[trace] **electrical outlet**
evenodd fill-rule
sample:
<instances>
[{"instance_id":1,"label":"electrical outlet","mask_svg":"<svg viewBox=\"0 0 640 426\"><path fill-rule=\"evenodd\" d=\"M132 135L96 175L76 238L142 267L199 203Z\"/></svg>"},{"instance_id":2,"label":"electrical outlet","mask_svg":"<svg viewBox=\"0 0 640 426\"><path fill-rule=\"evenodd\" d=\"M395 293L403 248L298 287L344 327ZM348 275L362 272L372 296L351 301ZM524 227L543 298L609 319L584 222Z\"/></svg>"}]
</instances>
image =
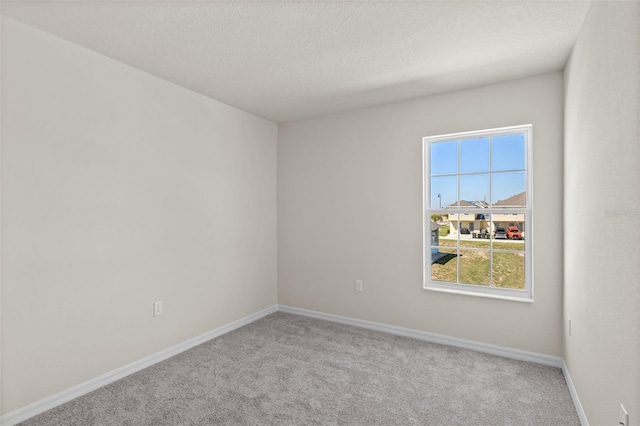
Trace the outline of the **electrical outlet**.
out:
<instances>
[{"instance_id":1,"label":"electrical outlet","mask_svg":"<svg viewBox=\"0 0 640 426\"><path fill-rule=\"evenodd\" d=\"M363 291L363 281L361 280L355 280L355 287L356 291L361 292Z\"/></svg>"},{"instance_id":2,"label":"electrical outlet","mask_svg":"<svg viewBox=\"0 0 640 426\"><path fill-rule=\"evenodd\" d=\"M625 426L629 426L629 415L622 404L620 404L619 423L619 425Z\"/></svg>"},{"instance_id":3,"label":"electrical outlet","mask_svg":"<svg viewBox=\"0 0 640 426\"><path fill-rule=\"evenodd\" d=\"M158 301L153 303L153 316L156 317L162 315L163 312L162 301Z\"/></svg>"}]
</instances>

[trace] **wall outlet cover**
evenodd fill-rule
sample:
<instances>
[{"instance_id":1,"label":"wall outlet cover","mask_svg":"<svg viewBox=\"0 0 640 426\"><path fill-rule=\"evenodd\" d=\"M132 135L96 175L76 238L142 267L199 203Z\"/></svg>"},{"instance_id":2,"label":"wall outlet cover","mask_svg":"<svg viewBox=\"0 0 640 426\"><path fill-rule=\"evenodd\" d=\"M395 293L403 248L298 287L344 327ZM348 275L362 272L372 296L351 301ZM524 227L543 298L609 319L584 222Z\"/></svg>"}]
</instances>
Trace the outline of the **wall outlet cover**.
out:
<instances>
[{"instance_id":1,"label":"wall outlet cover","mask_svg":"<svg viewBox=\"0 0 640 426\"><path fill-rule=\"evenodd\" d=\"M162 302L163 301L153 302L153 315L154 317L162 315L163 311Z\"/></svg>"}]
</instances>

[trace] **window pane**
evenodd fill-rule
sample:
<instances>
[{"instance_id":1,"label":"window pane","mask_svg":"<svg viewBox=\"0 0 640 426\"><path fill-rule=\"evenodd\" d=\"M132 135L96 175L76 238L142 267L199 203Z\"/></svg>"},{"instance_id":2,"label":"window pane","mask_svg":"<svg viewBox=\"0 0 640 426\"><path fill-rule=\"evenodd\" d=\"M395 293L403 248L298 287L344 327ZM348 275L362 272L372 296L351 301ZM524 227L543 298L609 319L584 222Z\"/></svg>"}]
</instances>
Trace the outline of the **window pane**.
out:
<instances>
[{"instance_id":1,"label":"window pane","mask_svg":"<svg viewBox=\"0 0 640 426\"><path fill-rule=\"evenodd\" d=\"M521 230L524 229L524 213L512 213L506 214L496 213L492 216L496 221L496 229L500 228L504 230L504 233L498 232L495 233L496 237L493 246L494 249L501 250L516 250L520 251L524 250L524 232Z\"/></svg>"},{"instance_id":2,"label":"window pane","mask_svg":"<svg viewBox=\"0 0 640 426\"><path fill-rule=\"evenodd\" d=\"M489 192L489 174L475 174L471 175L464 175L460 176L460 208L485 208L488 206L487 199Z\"/></svg>"},{"instance_id":3,"label":"window pane","mask_svg":"<svg viewBox=\"0 0 640 426\"><path fill-rule=\"evenodd\" d=\"M440 176L431 178L431 196L430 200L432 209L447 208L457 208L457 176Z\"/></svg>"},{"instance_id":4,"label":"window pane","mask_svg":"<svg viewBox=\"0 0 640 426\"><path fill-rule=\"evenodd\" d=\"M482 250L460 250L460 283L488 286L490 282L490 252Z\"/></svg>"},{"instance_id":5,"label":"window pane","mask_svg":"<svg viewBox=\"0 0 640 426\"><path fill-rule=\"evenodd\" d=\"M460 243L462 248L489 248L489 238L491 223L490 215L480 212L476 213L448 214L451 221L450 226L451 234L447 237L457 238L459 234L461 241ZM441 244L443 243L441 239Z\"/></svg>"},{"instance_id":6,"label":"window pane","mask_svg":"<svg viewBox=\"0 0 640 426\"><path fill-rule=\"evenodd\" d=\"M447 225L443 225L440 229L439 236L439 248L445 247L448 249L455 249L457 246L458 231L459 227L459 222L457 219L458 214L449 214L449 222Z\"/></svg>"},{"instance_id":7,"label":"window pane","mask_svg":"<svg viewBox=\"0 0 640 426\"><path fill-rule=\"evenodd\" d=\"M475 213L475 235L473 236L476 245L473 247L480 248L489 248L489 240L491 233L491 215L481 212Z\"/></svg>"},{"instance_id":8,"label":"window pane","mask_svg":"<svg viewBox=\"0 0 640 426\"><path fill-rule=\"evenodd\" d=\"M494 207L507 208L524 208L526 203L526 172L511 172L509 173L494 173L491 177L491 202Z\"/></svg>"},{"instance_id":9,"label":"window pane","mask_svg":"<svg viewBox=\"0 0 640 426\"><path fill-rule=\"evenodd\" d=\"M431 259L431 279L435 281L443 281L456 283L457 279L458 259L456 246L458 240L449 235L440 235L437 247L432 244L430 253ZM457 229L458 224L454 221L451 228ZM443 234L449 231L445 229L444 231L440 231L439 234Z\"/></svg>"},{"instance_id":10,"label":"window pane","mask_svg":"<svg viewBox=\"0 0 640 426\"><path fill-rule=\"evenodd\" d=\"M460 152L460 173L489 172L489 138L478 138L463 140L461 141Z\"/></svg>"},{"instance_id":11,"label":"window pane","mask_svg":"<svg viewBox=\"0 0 640 426\"><path fill-rule=\"evenodd\" d=\"M518 170L525 170L525 134L513 134L515 135L496 136L492 137L491 146L491 171Z\"/></svg>"},{"instance_id":12,"label":"window pane","mask_svg":"<svg viewBox=\"0 0 640 426\"><path fill-rule=\"evenodd\" d=\"M524 289L525 285L525 261L524 252L518 253L509 253L493 252L492 257L492 275L493 285L497 287L520 289Z\"/></svg>"},{"instance_id":13,"label":"window pane","mask_svg":"<svg viewBox=\"0 0 640 426\"><path fill-rule=\"evenodd\" d=\"M442 238L447 238L450 234L450 224L447 219L446 221L446 215L444 219L443 217L443 223L440 225L439 230L439 237Z\"/></svg>"},{"instance_id":14,"label":"window pane","mask_svg":"<svg viewBox=\"0 0 640 426\"><path fill-rule=\"evenodd\" d=\"M463 239L466 238L468 239L472 237L472 232L475 228L475 214L462 213L455 216L459 221L459 227L458 229L459 233Z\"/></svg>"},{"instance_id":15,"label":"window pane","mask_svg":"<svg viewBox=\"0 0 640 426\"><path fill-rule=\"evenodd\" d=\"M522 229L524 229L524 213L510 214L501 214L497 213L492 216L494 220L494 241L492 247L493 249L506 250L515 250L520 251L524 250L524 239L525 235Z\"/></svg>"},{"instance_id":16,"label":"window pane","mask_svg":"<svg viewBox=\"0 0 640 426\"><path fill-rule=\"evenodd\" d=\"M453 174L457 173L458 154L457 151L457 141L451 141L449 142L438 142L430 144L430 170L432 175L443 174Z\"/></svg>"}]
</instances>

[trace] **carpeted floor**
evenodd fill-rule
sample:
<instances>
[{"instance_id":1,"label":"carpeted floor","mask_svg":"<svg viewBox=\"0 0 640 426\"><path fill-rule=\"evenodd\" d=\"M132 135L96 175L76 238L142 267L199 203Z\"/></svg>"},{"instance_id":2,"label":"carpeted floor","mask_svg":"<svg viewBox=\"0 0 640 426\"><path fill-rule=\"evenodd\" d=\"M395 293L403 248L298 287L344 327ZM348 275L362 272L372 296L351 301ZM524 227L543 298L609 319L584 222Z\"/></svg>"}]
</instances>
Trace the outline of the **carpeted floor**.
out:
<instances>
[{"instance_id":1,"label":"carpeted floor","mask_svg":"<svg viewBox=\"0 0 640 426\"><path fill-rule=\"evenodd\" d=\"M580 424L561 370L555 368L501 358L468 350L438 345L345 325L283 313L274 313L262 319L125 378L22 423L28 425L293 425L479 425L576 425Z\"/></svg>"}]
</instances>

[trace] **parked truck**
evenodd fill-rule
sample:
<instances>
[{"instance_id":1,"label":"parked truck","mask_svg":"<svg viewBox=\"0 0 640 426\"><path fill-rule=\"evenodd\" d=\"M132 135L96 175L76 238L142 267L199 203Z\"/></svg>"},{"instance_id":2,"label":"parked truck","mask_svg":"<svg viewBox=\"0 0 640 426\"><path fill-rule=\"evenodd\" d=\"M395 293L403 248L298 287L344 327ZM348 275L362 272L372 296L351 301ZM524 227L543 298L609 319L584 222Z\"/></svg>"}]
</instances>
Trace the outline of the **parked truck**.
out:
<instances>
[{"instance_id":1,"label":"parked truck","mask_svg":"<svg viewBox=\"0 0 640 426\"><path fill-rule=\"evenodd\" d=\"M522 240L523 238L522 234L518 227L514 226L508 226L506 232L506 238L509 239L517 239Z\"/></svg>"}]
</instances>

